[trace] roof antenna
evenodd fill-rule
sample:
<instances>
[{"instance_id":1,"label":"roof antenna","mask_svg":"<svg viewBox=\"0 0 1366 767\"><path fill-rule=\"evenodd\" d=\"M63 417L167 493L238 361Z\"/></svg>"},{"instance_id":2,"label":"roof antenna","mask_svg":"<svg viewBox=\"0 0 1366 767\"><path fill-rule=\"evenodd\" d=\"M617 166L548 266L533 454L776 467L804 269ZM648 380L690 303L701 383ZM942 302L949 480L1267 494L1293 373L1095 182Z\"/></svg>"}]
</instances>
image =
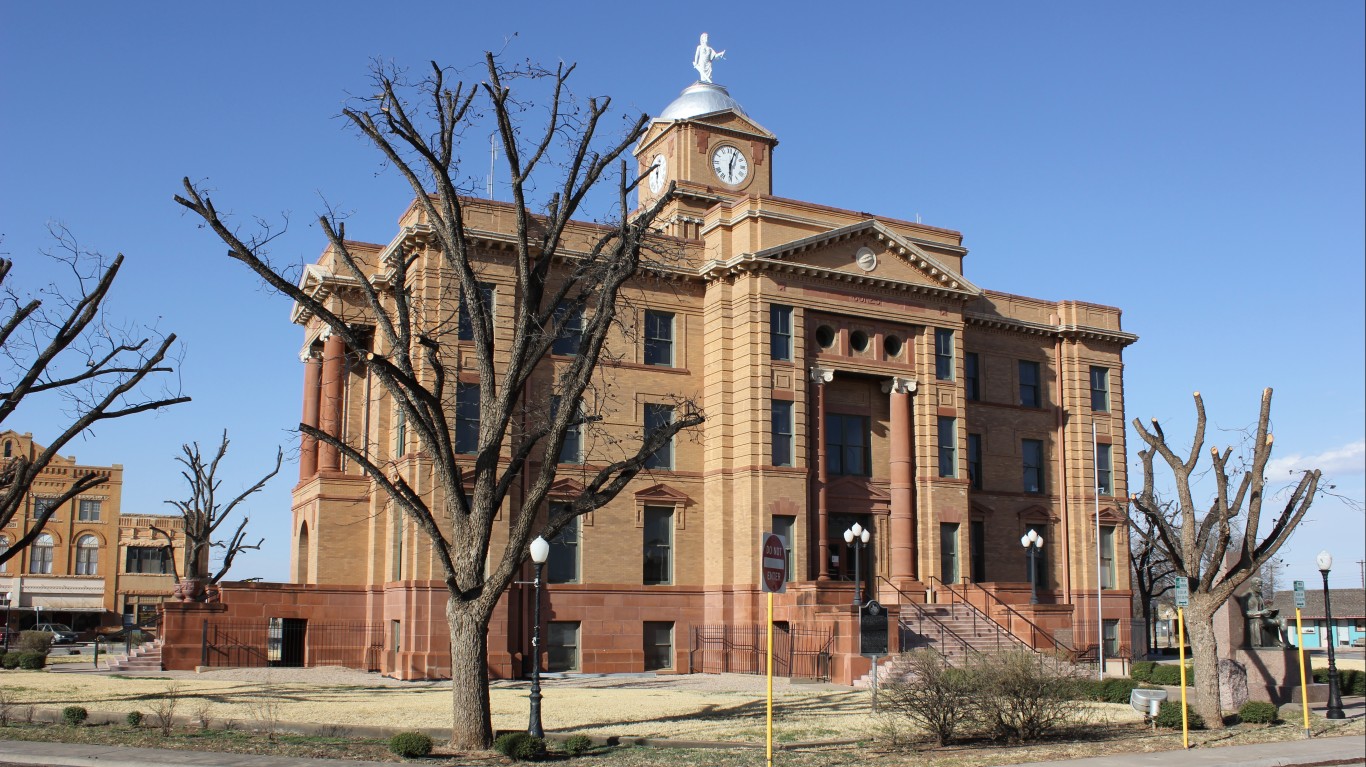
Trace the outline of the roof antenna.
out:
<instances>
[{"instance_id":1,"label":"roof antenna","mask_svg":"<svg viewBox=\"0 0 1366 767\"><path fill-rule=\"evenodd\" d=\"M918 213L916 213L915 218L917 224L921 224L921 215Z\"/></svg>"}]
</instances>

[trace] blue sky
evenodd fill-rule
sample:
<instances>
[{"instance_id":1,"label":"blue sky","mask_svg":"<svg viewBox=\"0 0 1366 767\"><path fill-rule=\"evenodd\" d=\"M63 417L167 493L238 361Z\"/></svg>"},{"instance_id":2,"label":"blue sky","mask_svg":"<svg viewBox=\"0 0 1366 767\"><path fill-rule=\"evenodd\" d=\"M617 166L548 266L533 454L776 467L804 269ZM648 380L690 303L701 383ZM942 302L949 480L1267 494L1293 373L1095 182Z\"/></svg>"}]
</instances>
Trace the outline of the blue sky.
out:
<instances>
[{"instance_id":1,"label":"blue sky","mask_svg":"<svg viewBox=\"0 0 1366 767\"><path fill-rule=\"evenodd\" d=\"M988 288L1052 299L1079 299L1123 307L1125 328L1142 337L1125 355L1128 417L1159 417L1172 435L1190 434L1192 390L1204 393L1214 427L1237 430L1253 423L1262 387L1274 386L1277 473L1318 462L1346 496L1362 499L1366 455L1364 168L1363 4L1333 0L1313 3L888 3L816 5L804 13L787 4L457 3L7 3L0 7L0 234L22 282L38 279L49 220L63 222L90 248L128 256L114 299L118 315L174 331L185 341L181 383L194 402L160 414L108 424L69 450L84 462L125 464L124 509L156 513L182 492L172 460L183 440L210 442L227 426L234 440L229 487L265 469L279 443L296 459L294 427L300 411L299 329L288 323L288 303L266 293L170 200L184 175L203 182L239 218L292 216L273 253L283 261L313 260L324 244L314 220L325 200L350 214L348 235L386 243L408 198L404 187L335 116L348 93L367 93L367 64L375 56L418 69L430 61L472 68L491 47L514 59L578 62L573 87L581 95L611 95L622 110L656 113L695 78L689 64L700 31L727 54L714 75L781 143L774 157L776 194L959 229L969 249L967 277ZM1285 554L1290 578L1317 579L1312 556L1325 545L1336 553L1335 584L1356 584L1366 531L1361 511L1321 499ZM271 539L264 551L242 556L234 575L284 579L288 566L289 491L298 469L292 464L251 506L254 530ZM51 411L31 407L5 425L49 435Z\"/></svg>"}]
</instances>

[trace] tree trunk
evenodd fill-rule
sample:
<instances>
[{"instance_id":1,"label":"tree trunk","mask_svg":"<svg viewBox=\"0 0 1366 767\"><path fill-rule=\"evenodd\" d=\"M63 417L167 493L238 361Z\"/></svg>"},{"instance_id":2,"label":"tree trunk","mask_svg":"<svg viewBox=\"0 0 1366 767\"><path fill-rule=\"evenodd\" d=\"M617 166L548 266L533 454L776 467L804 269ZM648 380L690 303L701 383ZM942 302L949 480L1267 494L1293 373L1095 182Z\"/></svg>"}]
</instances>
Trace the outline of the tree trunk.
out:
<instances>
[{"instance_id":1,"label":"tree trunk","mask_svg":"<svg viewBox=\"0 0 1366 767\"><path fill-rule=\"evenodd\" d=\"M487 617L481 616L477 604L460 601L453 596L448 598L447 616L450 633L453 716L451 735L451 747L458 750L486 750L492 745L492 733L487 668Z\"/></svg>"},{"instance_id":2,"label":"tree trunk","mask_svg":"<svg viewBox=\"0 0 1366 767\"><path fill-rule=\"evenodd\" d=\"M1213 614L1218 605L1197 607L1197 603L1203 595L1191 594L1192 604L1185 617L1185 625L1189 634L1195 671L1194 687L1195 695L1194 709L1204 720L1206 727L1213 729L1222 729L1224 725L1218 674L1218 651L1213 622Z\"/></svg>"},{"instance_id":3,"label":"tree trunk","mask_svg":"<svg viewBox=\"0 0 1366 767\"><path fill-rule=\"evenodd\" d=\"M1142 597L1141 610L1145 627L1145 642L1147 645L1145 657L1155 654L1157 644L1156 635L1156 626L1152 616L1151 600Z\"/></svg>"}]
</instances>

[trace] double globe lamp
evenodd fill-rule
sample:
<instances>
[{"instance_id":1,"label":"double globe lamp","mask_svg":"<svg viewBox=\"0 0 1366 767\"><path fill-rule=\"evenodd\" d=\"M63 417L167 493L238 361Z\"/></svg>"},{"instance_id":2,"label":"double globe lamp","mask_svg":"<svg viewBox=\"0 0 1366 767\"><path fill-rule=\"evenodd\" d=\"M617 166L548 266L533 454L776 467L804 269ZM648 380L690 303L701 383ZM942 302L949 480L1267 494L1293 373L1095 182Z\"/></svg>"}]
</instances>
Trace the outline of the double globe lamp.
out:
<instances>
[{"instance_id":1,"label":"double globe lamp","mask_svg":"<svg viewBox=\"0 0 1366 767\"><path fill-rule=\"evenodd\" d=\"M1037 568L1035 564L1035 556L1041 556L1041 550L1044 544L1043 538L1035 529L1030 529L1019 541L1026 551L1029 571L1029 579L1031 586L1031 604L1038 604L1037 585Z\"/></svg>"},{"instance_id":2,"label":"double globe lamp","mask_svg":"<svg viewBox=\"0 0 1366 767\"><path fill-rule=\"evenodd\" d=\"M850 528L843 532L844 541L851 546L854 552L854 572L855 588L854 605L859 608L862 604L862 594L861 590L862 578L860 563L860 549L866 546L870 539L870 532L857 522Z\"/></svg>"}]
</instances>

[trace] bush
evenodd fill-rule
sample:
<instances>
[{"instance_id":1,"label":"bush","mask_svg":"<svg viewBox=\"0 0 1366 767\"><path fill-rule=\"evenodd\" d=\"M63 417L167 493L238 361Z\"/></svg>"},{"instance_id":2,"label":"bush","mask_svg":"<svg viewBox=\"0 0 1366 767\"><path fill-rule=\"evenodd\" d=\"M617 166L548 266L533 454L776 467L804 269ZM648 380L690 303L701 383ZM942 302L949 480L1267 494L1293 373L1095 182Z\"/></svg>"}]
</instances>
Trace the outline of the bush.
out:
<instances>
[{"instance_id":1,"label":"bush","mask_svg":"<svg viewBox=\"0 0 1366 767\"><path fill-rule=\"evenodd\" d=\"M572 756L580 756L589 752L593 747L593 742L587 735L577 734L569 737L565 742L564 746L566 753Z\"/></svg>"},{"instance_id":2,"label":"bush","mask_svg":"<svg viewBox=\"0 0 1366 767\"><path fill-rule=\"evenodd\" d=\"M512 759L520 761L529 761L534 760L544 753L544 740L530 735L524 732L503 733L494 740L494 749L500 753Z\"/></svg>"},{"instance_id":3,"label":"bush","mask_svg":"<svg viewBox=\"0 0 1366 767\"><path fill-rule=\"evenodd\" d=\"M132 727L139 727L142 723L144 716L142 712L134 710L128 713L126 716L125 720L128 725Z\"/></svg>"},{"instance_id":4,"label":"bush","mask_svg":"<svg viewBox=\"0 0 1366 767\"><path fill-rule=\"evenodd\" d=\"M1158 664L1151 671L1149 681L1154 684L1166 686L1181 686L1181 670L1179 664ZM1187 686L1192 686L1194 682L1194 668L1192 664L1187 664L1186 677Z\"/></svg>"},{"instance_id":5,"label":"bush","mask_svg":"<svg viewBox=\"0 0 1366 767\"><path fill-rule=\"evenodd\" d=\"M1130 678L1139 682L1152 682L1152 675L1154 670L1159 664L1153 661L1139 661L1132 664L1131 669Z\"/></svg>"},{"instance_id":6,"label":"bush","mask_svg":"<svg viewBox=\"0 0 1366 767\"><path fill-rule=\"evenodd\" d=\"M1051 665L1029 650L976 657L968 668L976 688L977 702L983 722L993 739L1018 742L1029 742L1048 736L1071 721L1078 709L1072 702L1076 696L1078 679L1070 667Z\"/></svg>"},{"instance_id":7,"label":"bush","mask_svg":"<svg viewBox=\"0 0 1366 767\"><path fill-rule=\"evenodd\" d=\"M1270 702L1258 701L1249 701L1239 708L1238 715L1241 722L1255 724L1272 724L1280 720L1278 706Z\"/></svg>"},{"instance_id":8,"label":"bush","mask_svg":"<svg viewBox=\"0 0 1366 767\"><path fill-rule=\"evenodd\" d=\"M47 655L45 653L33 652L23 652L19 654L18 663L18 668L26 670L38 670L45 668Z\"/></svg>"},{"instance_id":9,"label":"bush","mask_svg":"<svg viewBox=\"0 0 1366 767\"><path fill-rule=\"evenodd\" d=\"M1341 695L1359 696L1366 695L1366 672L1355 670L1346 670L1338 669L1339 690ZM1328 670L1324 668L1317 668L1312 671L1315 683L1328 684Z\"/></svg>"},{"instance_id":10,"label":"bush","mask_svg":"<svg viewBox=\"0 0 1366 767\"><path fill-rule=\"evenodd\" d=\"M941 747L951 742L955 734L976 712L974 701L975 684L972 674L964 670L950 667L936 651L923 649L903 655L897 667L905 673L901 677L882 686L882 702L887 709L902 714L920 728L930 733Z\"/></svg>"},{"instance_id":11,"label":"bush","mask_svg":"<svg viewBox=\"0 0 1366 767\"><path fill-rule=\"evenodd\" d=\"M396 733L389 739L388 746L389 750L396 755L406 758L424 757L429 755L433 748L433 741L429 736L423 733L412 731Z\"/></svg>"},{"instance_id":12,"label":"bush","mask_svg":"<svg viewBox=\"0 0 1366 767\"><path fill-rule=\"evenodd\" d=\"M88 711L83 706L72 706L63 707L62 714L62 718L65 724L72 726L78 726L84 723L88 717Z\"/></svg>"},{"instance_id":13,"label":"bush","mask_svg":"<svg viewBox=\"0 0 1366 767\"><path fill-rule=\"evenodd\" d=\"M15 648L22 652L47 654L50 650L55 636L51 632L29 631L21 631Z\"/></svg>"},{"instance_id":14,"label":"bush","mask_svg":"<svg viewBox=\"0 0 1366 767\"><path fill-rule=\"evenodd\" d=\"M1154 720L1155 726L1178 730L1182 728L1182 710L1180 704L1170 701L1164 701L1160 704L1159 713ZM1206 728L1202 717L1193 710L1188 710L1187 721L1189 728L1193 730Z\"/></svg>"},{"instance_id":15,"label":"bush","mask_svg":"<svg viewBox=\"0 0 1366 767\"><path fill-rule=\"evenodd\" d=\"M6 669L18 669L20 656L23 654L18 651L9 651L0 657L0 666Z\"/></svg>"},{"instance_id":16,"label":"bush","mask_svg":"<svg viewBox=\"0 0 1366 767\"><path fill-rule=\"evenodd\" d=\"M1103 680L1078 680L1076 687L1077 699L1113 703L1130 703L1130 693L1141 686L1138 682L1132 679L1111 678Z\"/></svg>"}]
</instances>

